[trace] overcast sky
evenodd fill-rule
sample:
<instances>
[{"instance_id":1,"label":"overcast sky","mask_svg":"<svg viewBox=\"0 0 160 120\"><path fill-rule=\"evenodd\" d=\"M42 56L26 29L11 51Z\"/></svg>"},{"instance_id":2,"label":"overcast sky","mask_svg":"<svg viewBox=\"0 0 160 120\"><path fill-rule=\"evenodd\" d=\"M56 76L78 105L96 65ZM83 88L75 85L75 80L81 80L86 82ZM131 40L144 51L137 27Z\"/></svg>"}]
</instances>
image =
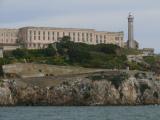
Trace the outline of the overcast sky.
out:
<instances>
[{"instance_id":1,"label":"overcast sky","mask_svg":"<svg viewBox=\"0 0 160 120\"><path fill-rule=\"evenodd\" d=\"M129 12L133 12L135 17L134 25L135 35L135 39L140 43L140 47L152 47L156 49L156 52L160 52L160 23L159 25L160 19L160 0L0 0L0 28L17 28L27 26L41 26L58 27L81 28L92 28L96 29L100 31L125 31L125 40L127 40L127 17Z\"/></svg>"}]
</instances>

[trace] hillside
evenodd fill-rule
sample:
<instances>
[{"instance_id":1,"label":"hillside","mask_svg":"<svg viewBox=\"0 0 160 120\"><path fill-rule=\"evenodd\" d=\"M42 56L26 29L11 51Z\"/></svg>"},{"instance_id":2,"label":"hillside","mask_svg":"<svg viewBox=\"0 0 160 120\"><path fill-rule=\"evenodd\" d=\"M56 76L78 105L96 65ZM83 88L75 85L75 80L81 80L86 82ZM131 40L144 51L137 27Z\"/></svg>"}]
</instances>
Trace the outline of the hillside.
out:
<instances>
[{"instance_id":1,"label":"hillside","mask_svg":"<svg viewBox=\"0 0 160 120\"><path fill-rule=\"evenodd\" d=\"M120 48L119 46L111 44L102 44L92 45L81 43L75 43L71 41L69 37L63 37L60 42L49 45L49 47L45 49L34 50L18 49L11 52L5 52L4 54L4 58L0 59L0 63L1 65L5 64L20 63L39 63L43 64L60 65L66 65L79 66L91 68L95 68L116 69L125 69L128 64L127 57L128 54L140 54L141 52L137 50L129 50L125 48Z\"/></svg>"}]
</instances>

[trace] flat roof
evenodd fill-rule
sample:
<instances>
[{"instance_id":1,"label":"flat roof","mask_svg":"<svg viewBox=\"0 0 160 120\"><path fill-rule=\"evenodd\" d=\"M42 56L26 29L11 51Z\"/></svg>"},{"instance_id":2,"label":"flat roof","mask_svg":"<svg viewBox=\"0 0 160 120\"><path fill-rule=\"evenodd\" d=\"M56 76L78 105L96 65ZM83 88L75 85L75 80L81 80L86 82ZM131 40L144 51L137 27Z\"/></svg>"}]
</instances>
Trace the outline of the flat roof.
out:
<instances>
[{"instance_id":1,"label":"flat roof","mask_svg":"<svg viewBox=\"0 0 160 120\"><path fill-rule=\"evenodd\" d=\"M22 29L24 28L29 29L44 29L51 30L55 29L60 30L65 30L63 29L68 30L78 30L91 31L95 31L95 29L89 29L85 28L87 29L83 28L65 28L51 27L37 27L30 26L26 27L19 28Z\"/></svg>"},{"instance_id":2,"label":"flat roof","mask_svg":"<svg viewBox=\"0 0 160 120\"><path fill-rule=\"evenodd\" d=\"M30 26L26 27L23 27L19 29L24 29L22 28L26 29L24 28L29 29L39 29L52 30L70 30L81 31L79 30L84 31L89 31L103 33L111 33L109 34L116 33L125 33L123 31L115 32L102 31L98 31L95 29L79 28L65 28L51 27L37 27Z\"/></svg>"},{"instance_id":3,"label":"flat roof","mask_svg":"<svg viewBox=\"0 0 160 120\"><path fill-rule=\"evenodd\" d=\"M13 30L17 30L18 31L20 29L35 29L50 30L59 30L74 31L88 31L100 33L105 33L112 34L116 33L125 34L123 33L125 32L121 31L116 32L118 31L113 32L109 31L98 31L95 29L81 28L65 28L51 27L39 27L29 26L25 26L27 27L16 28L18 29L14 28L0 28L0 30L4 30L8 31Z\"/></svg>"}]
</instances>

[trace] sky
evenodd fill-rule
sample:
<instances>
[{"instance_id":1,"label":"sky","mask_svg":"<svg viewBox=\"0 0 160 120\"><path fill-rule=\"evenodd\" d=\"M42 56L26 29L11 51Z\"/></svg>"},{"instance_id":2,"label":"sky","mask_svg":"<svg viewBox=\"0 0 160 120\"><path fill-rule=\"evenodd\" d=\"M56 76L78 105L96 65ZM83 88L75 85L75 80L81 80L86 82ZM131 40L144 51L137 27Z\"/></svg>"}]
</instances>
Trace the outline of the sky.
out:
<instances>
[{"instance_id":1,"label":"sky","mask_svg":"<svg viewBox=\"0 0 160 120\"><path fill-rule=\"evenodd\" d=\"M74 28L88 28L95 29L99 31L106 31L113 32L124 31L125 35L125 42L127 39L127 25L128 25L127 21L128 13L131 12L133 13L135 18L134 21L134 31L135 39L140 43L140 47L143 48L149 47L150 48L155 48L156 53L160 53L160 23L159 25L160 19L160 0L0 0L0 28L17 28L27 26L57 27Z\"/></svg>"}]
</instances>

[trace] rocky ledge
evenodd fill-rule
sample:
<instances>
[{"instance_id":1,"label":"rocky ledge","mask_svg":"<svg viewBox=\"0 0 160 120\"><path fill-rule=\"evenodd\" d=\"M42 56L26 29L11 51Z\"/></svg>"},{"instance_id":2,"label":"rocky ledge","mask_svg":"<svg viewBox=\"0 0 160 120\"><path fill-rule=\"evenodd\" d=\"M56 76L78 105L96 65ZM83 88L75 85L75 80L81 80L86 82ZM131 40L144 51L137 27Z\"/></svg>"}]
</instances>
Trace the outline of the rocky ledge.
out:
<instances>
[{"instance_id":1,"label":"rocky ledge","mask_svg":"<svg viewBox=\"0 0 160 120\"><path fill-rule=\"evenodd\" d=\"M19 79L4 79L0 81L0 106L29 105L51 105L56 106L60 105L73 106L86 105L90 106L95 105L142 105L156 104L160 104L160 82L149 75L145 73L141 72L135 72L134 74L130 74L122 72L112 73L108 74L108 72L99 72L95 73L85 74L70 76L64 76L54 77L46 78L48 77L41 78Z\"/></svg>"}]
</instances>

